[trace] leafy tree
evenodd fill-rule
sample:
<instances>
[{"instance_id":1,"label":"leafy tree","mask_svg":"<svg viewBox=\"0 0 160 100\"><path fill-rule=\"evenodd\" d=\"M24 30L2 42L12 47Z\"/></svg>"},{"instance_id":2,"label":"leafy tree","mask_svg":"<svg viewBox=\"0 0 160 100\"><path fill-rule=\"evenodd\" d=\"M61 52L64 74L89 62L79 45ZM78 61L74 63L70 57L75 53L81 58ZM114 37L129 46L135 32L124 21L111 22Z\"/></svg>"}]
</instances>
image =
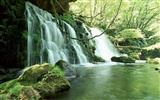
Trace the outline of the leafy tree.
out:
<instances>
[{"instance_id":1,"label":"leafy tree","mask_svg":"<svg viewBox=\"0 0 160 100\"><path fill-rule=\"evenodd\" d=\"M123 0L121 4L120 10L118 14L113 23L111 28L117 28L118 31L120 31L126 28L132 28L136 29L138 28L144 31L147 29L149 29L157 23L159 23L160 15L160 3L156 0L157 1L147 0ZM77 18L88 24L92 26L96 26L103 29L106 29L109 24L112 20L115 15L116 15L118 6L119 6L119 0L78 0L77 2L73 3L70 4L71 8L70 10L73 12L76 17Z\"/></svg>"},{"instance_id":2,"label":"leafy tree","mask_svg":"<svg viewBox=\"0 0 160 100\"><path fill-rule=\"evenodd\" d=\"M122 27L123 29L126 28L135 28L135 29L139 28L143 31L157 21L160 14L159 9L160 11L160 5L157 5L158 2L157 1L153 1L147 0L138 1L134 0L136 1L130 1L128 4L128 8L126 9L122 9L121 22Z\"/></svg>"}]
</instances>

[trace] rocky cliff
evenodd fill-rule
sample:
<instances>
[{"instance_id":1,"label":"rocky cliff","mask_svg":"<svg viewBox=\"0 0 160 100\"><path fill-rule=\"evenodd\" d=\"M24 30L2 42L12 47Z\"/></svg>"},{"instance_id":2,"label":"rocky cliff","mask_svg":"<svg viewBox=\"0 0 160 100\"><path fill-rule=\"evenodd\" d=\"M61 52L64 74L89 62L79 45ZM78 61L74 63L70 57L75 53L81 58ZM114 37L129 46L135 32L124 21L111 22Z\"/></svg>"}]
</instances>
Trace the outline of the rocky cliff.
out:
<instances>
[{"instance_id":1,"label":"rocky cliff","mask_svg":"<svg viewBox=\"0 0 160 100\"><path fill-rule=\"evenodd\" d=\"M69 10L69 2L73 2L77 0L9 0L1 0L0 3L0 39L0 56L1 54L0 61L0 68L6 68L17 67L21 68L26 66L27 52L27 32L27 25L24 12L25 12L24 7L25 9L25 2L28 1L38 6L43 9L47 10L49 12L54 13L54 7L58 14L62 14Z\"/></svg>"},{"instance_id":2,"label":"rocky cliff","mask_svg":"<svg viewBox=\"0 0 160 100\"><path fill-rule=\"evenodd\" d=\"M56 13L61 14L65 13L65 12L69 11L69 2L74 2L77 0L27 0L30 2L47 11L53 14L53 12L54 14L56 10Z\"/></svg>"}]
</instances>

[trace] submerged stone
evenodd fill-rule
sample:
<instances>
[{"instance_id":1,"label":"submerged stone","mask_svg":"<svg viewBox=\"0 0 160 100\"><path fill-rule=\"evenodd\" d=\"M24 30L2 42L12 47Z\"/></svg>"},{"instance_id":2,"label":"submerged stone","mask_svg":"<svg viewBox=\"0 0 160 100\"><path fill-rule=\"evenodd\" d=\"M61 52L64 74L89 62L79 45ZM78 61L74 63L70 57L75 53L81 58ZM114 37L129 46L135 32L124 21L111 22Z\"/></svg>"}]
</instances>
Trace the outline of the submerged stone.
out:
<instances>
[{"instance_id":1,"label":"submerged stone","mask_svg":"<svg viewBox=\"0 0 160 100\"><path fill-rule=\"evenodd\" d=\"M39 65L38 64L24 69L24 72L16 79L0 84L0 99L33 99L35 100L45 98L51 96L52 96L58 93L69 89L70 88L70 84L69 83L64 75L64 72L59 68L50 64L46 63L45 64Z\"/></svg>"},{"instance_id":2,"label":"submerged stone","mask_svg":"<svg viewBox=\"0 0 160 100\"><path fill-rule=\"evenodd\" d=\"M159 68L155 68L155 70L159 70Z\"/></svg>"}]
</instances>

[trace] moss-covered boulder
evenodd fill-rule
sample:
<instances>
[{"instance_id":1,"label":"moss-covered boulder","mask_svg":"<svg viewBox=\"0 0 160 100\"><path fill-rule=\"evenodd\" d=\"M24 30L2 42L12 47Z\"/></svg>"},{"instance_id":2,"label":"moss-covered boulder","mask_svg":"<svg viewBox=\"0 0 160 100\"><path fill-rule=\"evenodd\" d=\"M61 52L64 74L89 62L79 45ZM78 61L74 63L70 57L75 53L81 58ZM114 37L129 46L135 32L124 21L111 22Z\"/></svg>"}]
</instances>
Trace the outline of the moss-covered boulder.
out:
<instances>
[{"instance_id":1,"label":"moss-covered boulder","mask_svg":"<svg viewBox=\"0 0 160 100\"><path fill-rule=\"evenodd\" d=\"M52 64L44 63L46 64L38 65L39 64L24 69L23 73L16 79L0 84L0 99L7 100L7 99L24 100L36 100L53 96L58 93L69 89L70 88L70 84L69 83L64 75L64 73L61 69L56 66L50 65Z\"/></svg>"},{"instance_id":2,"label":"moss-covered boulder","mask_svg":"<svg viewBox=\"0 0 160 100\"><path fill-rule=\"evenodd\" d=\"M134 59L131 57L124 56L116 57L115 56L111 58L111 61L117 62L128 63L135 63L135 59Z\"/></svg>"},{"instance_id":3,"label":"moss-covered boulder","mask_svg":"<svg viewBox=\"0 0 160 100\"><path fill-rule=\"evenodd\" d=\"M154 64L160 64L160 58L156 58L152 59L148 58L146 61L147 63Z\"/></svg>"}]
</instances>

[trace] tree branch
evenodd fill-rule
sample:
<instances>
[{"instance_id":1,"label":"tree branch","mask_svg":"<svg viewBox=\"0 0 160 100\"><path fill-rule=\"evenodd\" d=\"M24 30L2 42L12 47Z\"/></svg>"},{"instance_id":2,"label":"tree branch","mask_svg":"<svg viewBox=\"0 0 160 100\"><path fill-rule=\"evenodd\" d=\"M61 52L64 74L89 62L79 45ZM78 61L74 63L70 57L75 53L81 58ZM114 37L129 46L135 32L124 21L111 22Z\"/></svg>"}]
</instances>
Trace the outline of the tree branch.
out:
<instances>
[{"instance_id":1,"label":"tree branch","mask_svg":"<svg viewBox=\"0 0 160 100\"><path fill-rule=\"evenodd\" d=\"M119 13L122 2L122 0L120 0L120 5L119 3L118 9L116 14L112 20L109 25L101 34L97 35L96 35L93 37L88 39L90 40L91 39L95 39L93 38L98 37L104 34L110 27L114 22L114 21L118 15Z\"/></svg>"}]
</instances>

